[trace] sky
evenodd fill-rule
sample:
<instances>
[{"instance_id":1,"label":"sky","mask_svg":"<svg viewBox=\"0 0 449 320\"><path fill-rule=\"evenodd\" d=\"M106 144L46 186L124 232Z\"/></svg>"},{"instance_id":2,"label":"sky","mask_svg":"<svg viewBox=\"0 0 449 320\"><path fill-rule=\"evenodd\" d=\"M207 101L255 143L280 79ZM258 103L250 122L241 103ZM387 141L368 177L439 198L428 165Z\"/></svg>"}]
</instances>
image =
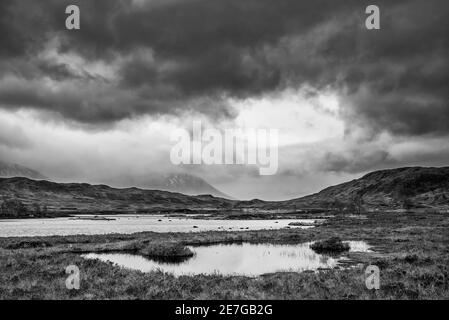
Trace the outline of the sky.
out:
<instances>
[{"instance_id":1,"label":"sky","mask_svg":"<svg viewBox=\"0 0 449 320\"><path fill-rule=\"evenodd\" d=\"M271 200L289 199L309 194L328 186L357 178L370 171L405 166L445 166L449 164L449 2L445 0L373 0L318 0L312 1L288 0L1 0L0 5L0 159L30 167L57 181L73 181L122 185L124 177L137 177L163 173L185 172L199 176L230 196L241 199L257 198ZM206 126L224 130L228 128L259 128L279 130L279 165L275 175L261 176L254 165L172 165L169 155L173 144L171 133L180 128L191 130L193 121L200 121ZM78 4L81 14L81 30L67 30L65 7ZM380 9L380 30L367 30L365 7L375 3Z\"/></svg>"}]
</instances>

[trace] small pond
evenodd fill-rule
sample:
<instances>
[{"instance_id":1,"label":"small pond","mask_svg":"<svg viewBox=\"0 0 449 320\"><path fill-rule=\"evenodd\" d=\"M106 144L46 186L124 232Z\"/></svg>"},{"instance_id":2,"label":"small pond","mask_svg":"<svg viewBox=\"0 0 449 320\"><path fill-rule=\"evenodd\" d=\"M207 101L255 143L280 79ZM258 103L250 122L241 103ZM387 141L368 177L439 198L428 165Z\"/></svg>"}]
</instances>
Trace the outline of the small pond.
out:
<instances>
[{"instance_id":1,"label":"small pond","mask_svg":"<svg viewBox=\"0 0 449 320\"><path fill-rule=\"evenodd\" d=\"M183 261L174 262L162 261L131 254L116 254L112 253L104 254L89 253L82 256L87 259L98 259L105 262L110 262L124 268L148 272L160 270L164 272L172 273L176 276L184 275L207 274L258 276L264 274L278 272L300 272L310 270L314 271L323 268L333 268L337 266L343 255L333 257L316 253L309 247L311 243L307 243L291 245L263 244L254 244L245 243L241 244L220 244L208 246L189 247L196 255ZM363 241L348 241L352 252L370 252L369 246Z\"/></svg>"}]
</instances>

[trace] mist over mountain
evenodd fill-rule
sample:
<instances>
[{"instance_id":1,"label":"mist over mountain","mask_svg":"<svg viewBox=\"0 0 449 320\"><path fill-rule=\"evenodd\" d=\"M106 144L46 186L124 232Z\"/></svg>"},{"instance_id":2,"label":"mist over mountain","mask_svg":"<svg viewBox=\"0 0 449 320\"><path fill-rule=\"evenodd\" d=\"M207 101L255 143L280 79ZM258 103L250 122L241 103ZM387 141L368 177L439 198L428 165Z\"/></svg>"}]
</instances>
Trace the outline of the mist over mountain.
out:
<instances>
[{"instance_id":1,"label":"mist over mountain","mask_svg":"<svg viewBox=\"0 0 449 320\"><path fill-rule=\"evenodd\" d=\"M121 187L136 187L146 189L155 189L165 191L181 193L187 195L211 195L215 197L232 198L214 187L203 179L197 176L185 173L173 173L163 174L151 173L151 174L140 176L122 176L104 181L106 184Z\"/></svg>"},{"instance_id":2,"label":"mist over mountain","mask_svg":"<svg viewBox=\"0 0 449 320\"><path fill-rule=\"evenodd\" d=\"M44 180L49 179L37 171L36 171L27 167L12 163L5 162L0 160L0 177L3 178L20 177L24 177L36 180Z\"/></svg>"}]
</instances>

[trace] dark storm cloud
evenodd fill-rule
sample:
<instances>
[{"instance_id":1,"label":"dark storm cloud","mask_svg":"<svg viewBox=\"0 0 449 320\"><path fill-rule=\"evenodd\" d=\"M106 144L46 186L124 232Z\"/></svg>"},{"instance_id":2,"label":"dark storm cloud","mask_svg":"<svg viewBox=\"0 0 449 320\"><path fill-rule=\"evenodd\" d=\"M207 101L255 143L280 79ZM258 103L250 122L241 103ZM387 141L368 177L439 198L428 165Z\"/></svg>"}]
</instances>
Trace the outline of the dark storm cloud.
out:
<instances>
[{"instance_id":1,"label":"dark storm cloud","mask_svg":"<svg viewBox=\"0 0 449 320\"><path fill-rule=\"evenodd\" d=\"M353 53L330 55L343 58L337 69L330 68L334 74L343 77L333 82L346 90L342 100L352 108L347 110L349 118L376 131L387 130L399 135L449 134L449 22L447 18L449 11L449 3L442 1L408 1L406 4L383 10L382 28L379 33L352 32L337 35L337 41L345 44L344 48L352 48Z\"/></svg>"},{"instance_id":2,"label":"dark storm cloud","mask_svg":"<svg viewBox=\"0 0 449 320\"><path fill-rule=\"evenodd\" d=\"M381 30L369 31L364 28L365 7L372 2L356 0L331 1L263 0L162 0L134 1L129 0L61 1L3 0L0 5L0 107L12 109L27 107L55 112L71 120L90 123L110 122L144 114L174 114L184 111L197 111L213 117L231 117L235 114L226 103L226 97L245 98L290 87L310 86L316 90L327 88L337 91L344 107L342 114L349 124L361 124L377 133L384 130L403 135L444 134L449 132L448 80L449 70L448 20L449 4L444 0L429 0L375 1L381 10ZM88 65L74 70L70 64L51 60L42 56L52 39L59 39L54 49L62 55L76 55L88 63L101 63L116 72L108 79L94 73ZM81 31L68 31L64 29L65 9L68 4L78 4L81 10ZM57 86L42 80L48 79L58 82Z\"/></svg>"}]
</instances>

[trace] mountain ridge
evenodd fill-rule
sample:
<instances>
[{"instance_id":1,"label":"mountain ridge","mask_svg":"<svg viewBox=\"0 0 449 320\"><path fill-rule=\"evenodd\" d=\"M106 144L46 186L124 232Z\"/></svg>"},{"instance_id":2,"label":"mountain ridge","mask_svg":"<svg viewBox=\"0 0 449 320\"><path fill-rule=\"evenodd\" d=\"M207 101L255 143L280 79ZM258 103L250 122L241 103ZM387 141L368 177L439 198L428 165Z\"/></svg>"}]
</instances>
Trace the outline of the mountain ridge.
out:
<instances>
[{"instance_id":1,"label":"mountain ridge","mask_svg":"<svg viewBox=\"0 0 449 320\"><path fill-rule=\"evenodd\" d=\"M7 178L0 178L0 196L3 201L11 199L17 200L28 206L43 206L54 212L92 212L137 213L172 210L236 210L249 209L257 211L276 210L286 211L291 210L321 209L328 210L341 210L345 208L354 208L355 204L367 211L425 208L449 210L449 167L405 167L400 168L376 171L367 174L357 179L323 189L319 192L304 197L283 201L265 201L256 199L248 201L241 201L215 197L211 195L188 195L166 191L141 189L135 187L127 188L113 188L103 184L95 185L84 183L59 183L42 180L35 180L23 177Z\"/></svg>"},{"instance_id":2,"label":"mountain ridge","mask_svg":"<svg viewBox=\"0 0 449 320\"><path fill-rule=\"evenodd\" d=\"M189 195L203 195L210 194L216 197L220 197L230 199L232 198L219 190L200 177L186 173L170 173L165 175L159 174L152 174L145 177L136 177L132 178L128 177L116 177L116 180L122 180L125 182L119 183L113 179L105 182L108 185L118 185L117 188L137 187L143 189L147 189L167 191ZM33 169L21 165L0 160L0 178L24 177L36 180L52 180Z\"/></svg>"},{"instance_id":3,"label":"mountain ridge","mask_svg":"<svg viewBox=\"0 0 449 320\"><path fill-rule=\"evenodd\" d=\"M17 200L29 206L45 206L48 210L53 211L106 212L120 212L127 213L132 212L161 210L168 209L183 209L188 207L192 209L209 209L224 208L230 206L233 202L227 199L204 195L191 196L167 191L139 189L135 187L123 188L113 188L103 184L73 183L58 183L45 180L35 180L23 177L15 177L13 178L0 178L0 196L4 199L12 199Z\"/></svg>"},{"instance_id":4,"label":"mountain ridge","mask_svg":"<svg viewBox=\"0 0 449 320\"><path fill-rule=\"evenodd\" d=\"M449 208L449 167L427 167L416 166L412 167L404 167L374 171L366 174L360 178L325 188L318 192L307 196L290 200L284 201L284 203L293 204L297 206L320 206L329 207L336 202L340 202L346 204L356 201L360 201L362 206L371 210L386 208L394 209L405 208L429 208L436 207Z\"/></svg>"}]
</instances>

